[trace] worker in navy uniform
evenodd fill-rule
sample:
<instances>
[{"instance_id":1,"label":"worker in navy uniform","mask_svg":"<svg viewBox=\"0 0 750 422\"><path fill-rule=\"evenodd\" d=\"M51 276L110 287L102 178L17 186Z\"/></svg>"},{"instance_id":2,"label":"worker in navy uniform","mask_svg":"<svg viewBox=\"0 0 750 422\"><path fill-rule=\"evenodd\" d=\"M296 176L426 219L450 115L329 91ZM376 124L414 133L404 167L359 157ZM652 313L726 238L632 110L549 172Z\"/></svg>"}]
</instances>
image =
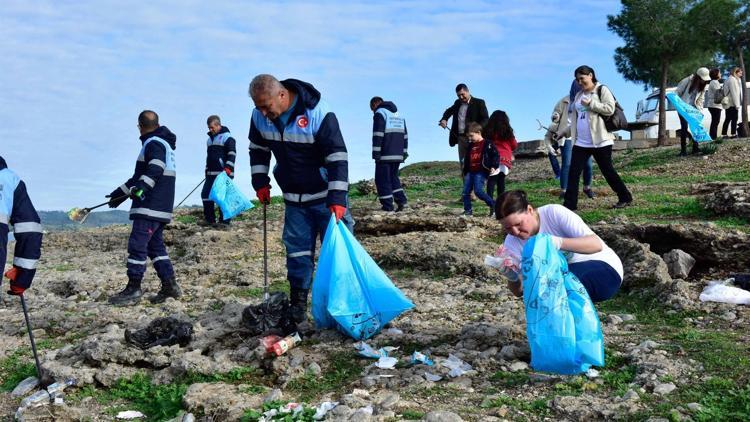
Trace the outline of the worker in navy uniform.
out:
<instances>
[{"instance_id":1,"label":"worker in navy uniform","mask_svg":"<svg viewBox=\"0 0 750 422\"><path fill-rule=\"evenodd\" d=\"M209 197L211 189L216 178L221 172L225 172L229 177L233 179L234 175L236 151L236 143L228 128L222 125L219 115L210 115L207 120L208 132L206 165L205 172L206 179L201 194L202 198L205 222L208 225L214 225L216 221L215 208L214 203ZM221 218L220 225L224 226L229 225L231 220Z\"/></svg>"},{"instance_id":2,"label":"worker in navy uniform","mask_svg":"<svg viewBox=\"0 0 750 422\"><path fill-rule=\"evenodd\" d=\"M311 84L294 79L289 79L279 82L273 75L261 74L250 82L249 93L256 107L252 113L249 135L249 149L253 187L259 200L266 204L270 203L270 179L268 175L271 156L275 157L274 177L282 191L285 204L285 218L283 236L287 257L287 275L290 285L291 316L297 323L306 320L307 301L314 268L314 255L317 237L322 238L333 213L337 221L342 220L351 231L354 224L348 209L348 164L347 150L336 117L319 93Z\"/></svg>"},{"instance_id":3,"label":"worker in navy uniform","mask_svg":"<svg viewBox=\"0 0 750 422\"><path fill-rule=\"evenodd\" d=\"M175 279L174 271L163 238L164 226L171 221L175 192L176 169L175 160L176 137L167 127L159 125L158 115L153 111L145 110L138 116L138 125L142 146L137 159L133 176L107 196L110 200L109 205L113 209L129 198L132 199L130 218L133 222L128 245L127 273L128 282L124 290L109 298L109 303L117 305L131 305L139 302L142 295L141 283L146 270L147 258L151 260L161 282L161 289L156 295L150 298L151 303L162 303L168 298L179 298L181 291Z\"/></svg>"},{"instance_id":4,"label":"worker in navy uniform","mask_svg":"<svg viewBox=\"0 0 750 422\"><path fill-rule=\"evenodd\" d=\"M394 200L397 206L395 211L402 211L406 205L407 199L399 178L399 166L408 156L408 134L404 117L400 117L395 104L376 96L370 100L370 108L373 112L372 157L375 161L375 182L379 200L384 211L394 211Z\"/></svg>"},{"instance_id":5,"label":"worker in navy uniform","mask_svg":"<svg viewBox=\"0 0 750 422\"><path fill-rule=\"evenodd\" d=\"M31 286L41 254L42 228L39 217L27 193L25 183L12 171L8 168L4 159L0 156L0 258L5 265L7 253L7 245L9 229L13 227L15 241L14 256L11 268L4 274L10 281L10 288L8 293L14 295L21 295Z\"/></svg>"}]
</instances>

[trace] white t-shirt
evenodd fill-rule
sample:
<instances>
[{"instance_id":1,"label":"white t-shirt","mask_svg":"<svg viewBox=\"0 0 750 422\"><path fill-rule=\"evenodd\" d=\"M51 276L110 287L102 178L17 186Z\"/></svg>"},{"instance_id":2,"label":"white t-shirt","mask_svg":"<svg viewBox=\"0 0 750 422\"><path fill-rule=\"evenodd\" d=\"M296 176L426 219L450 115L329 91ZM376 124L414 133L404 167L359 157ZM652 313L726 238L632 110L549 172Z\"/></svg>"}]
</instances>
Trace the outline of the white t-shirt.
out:
<instances>
[{"instance_id":1,"label":"white t-shirt","mask_svg":"<svg viewBox=\"0 0 750 422\"><path fill-rule=\"evenodd\" d=\"M590 117L588 106L584 106L581 101L584 98L590 99L592 94L590 93L584 93L578 97L574 104L577 110L576 133L576 138L574 145L585 148L594 148L610 146L614 144L614 141L608 140L603 142L598 145L594 144L589 123Z\"/></svg>"},{"instance_id":2,"label":"white t-shirt","mask_svg":"<svg viewBox=\"0 0 750 422\"><path fill-rule=\"evenodd\" d=\"M537 208L540 218L539 233L545 233L564 238L576 238L595 234L577 214L563 206L558 204L551 204ZM622 262L613 250L607 246L603 240L599 239L603 247L602 251L592 254L582 254L563 251L569 263L583 262L595 260L602 261L608 264L619 274L622 280L624 274ZM510 253L520 261L523 248L527 242L509 234L505 237L504 246Z\"/></svg>"}]
</instances>

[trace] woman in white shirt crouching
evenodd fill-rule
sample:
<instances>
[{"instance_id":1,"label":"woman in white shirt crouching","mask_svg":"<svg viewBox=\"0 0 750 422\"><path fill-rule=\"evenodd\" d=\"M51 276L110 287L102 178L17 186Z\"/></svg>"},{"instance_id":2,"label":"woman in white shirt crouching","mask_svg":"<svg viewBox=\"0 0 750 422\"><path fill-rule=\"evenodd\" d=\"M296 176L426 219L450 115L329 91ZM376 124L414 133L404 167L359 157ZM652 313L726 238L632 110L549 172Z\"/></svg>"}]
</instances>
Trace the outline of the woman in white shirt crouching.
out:
<instances>
[{"instance_id":1,"label":"woman in white shirt crouching","mask_svg":"<svg viewBox=\"0 0 750 422\"><path fill-rule=\"evenodd\" d=\"M597 302L611 298L619 289L623 278L623 268L620 258L588 226L579 216L562 205L554 204L546 205L536 209L529 204L525 192L520 190L505 192L496 202L496 217L502 224L507 235L504 241L504 249L520 262L523 247L528 239L540 233L552 234L552 240L556 247L564 253L567 259L569 271L576 275L586 289L592 301ZM521 296L523 292L522 283L509 281L507 286L517 296Z\"/></svg>"}]
</instances>

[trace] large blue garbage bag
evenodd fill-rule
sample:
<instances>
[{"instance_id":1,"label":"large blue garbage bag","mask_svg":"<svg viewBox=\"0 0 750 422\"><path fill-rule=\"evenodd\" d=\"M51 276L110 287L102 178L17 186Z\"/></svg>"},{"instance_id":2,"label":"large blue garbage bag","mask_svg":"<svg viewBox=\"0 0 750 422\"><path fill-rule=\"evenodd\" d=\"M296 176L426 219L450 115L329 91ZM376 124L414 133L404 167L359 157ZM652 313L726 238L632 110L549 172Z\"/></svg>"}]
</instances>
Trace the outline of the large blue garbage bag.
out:
<instances>
[{"instance_id":1,"label":"large blue garbage bag","mask_svg":"<svg viewBox=\"0 0 750 422\"><path fill-rule=\"evenodd\" d=\"M253 203L243 195L234 183L232 179L227 176L223 171L215 179L209 194L209 198L217 204L221 210L223 219L230 219L245 211L253 208Z\"/></svg>"},{"instance_id":2,"label":"large blue garbage bag","mask_svg":"<svg viewBox=\"0 0 750 422\"><path fill-rule=\"evenodd\" d=\"M670 92L666 94L666 98L672 103L679 115L685 119L688 123L689 128L694 140L697 142L707 142L712 140L710 136L702 125L704 114L696 108L686 103L674 92Z\"/></svg>"},{"instance_id":3,"label":"large blue garbage bag","mask_svg":"<svg viewBox=\"0 0 750 422\"><path fill-rule=\"evenodd\" d=\"M353 338L359 340L368 339L380 331L384 325L405 311L414 307L413 303L397 288L357 241L341 221L337 222L332 215L324 238L313 286L312 301L312 312L317 328L337 328Z\"/></svg>"},{"instance_id":4,"label":"large blue garbage bag","mask_svg":"<svg viewBox=\"0 0 750 422\"><path fill-rule=\"evenodd\" d=\"M553 372L563 374L576 374L586 371L592 366L604 366L604 348L601 327L596 311L584 287L574 274L569 272L566 259L554 246L548 234L540 234L529 239L524 247L522 254L522 264L524 299L527 327L527 335L531 351L531 366L536 370Z\"/></svg>"}]
</instances>

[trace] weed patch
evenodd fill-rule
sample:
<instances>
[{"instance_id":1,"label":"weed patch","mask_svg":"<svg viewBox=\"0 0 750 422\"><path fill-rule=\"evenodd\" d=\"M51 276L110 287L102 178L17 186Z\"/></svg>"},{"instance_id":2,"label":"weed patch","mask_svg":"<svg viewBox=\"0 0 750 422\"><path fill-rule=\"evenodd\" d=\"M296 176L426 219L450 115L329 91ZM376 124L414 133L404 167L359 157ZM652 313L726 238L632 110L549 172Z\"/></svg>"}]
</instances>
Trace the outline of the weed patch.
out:
<instances>
[{"instance_id":1,"label":"weed patch","mask_svg":"<svg viewBox=\"0 0 750 422\"><path fill-rule=\"evenodd\" d=\"M300 378L291 381L288 385L289 390L297 394L299 401L304 401L309 402L321 394L338 391L352 382L360 375L363 367L361 360L352 353L348 352L338 352L329 356L329 369L318 376L309 373Z\"/></svg>"},{"instance_id":2,"label":"weed patch","mask_svg":"<svg viewBox=\"0 0 750 422\"><path fill-rule=\"evenodd\" d=\"M31 350L28 348L20 348L12 353L8 356L0 361L0 390L4 392L12 391L22 380L31 376L36 376L36 368L33 362L30 361Z\"/></svg>"}]
</instances>

